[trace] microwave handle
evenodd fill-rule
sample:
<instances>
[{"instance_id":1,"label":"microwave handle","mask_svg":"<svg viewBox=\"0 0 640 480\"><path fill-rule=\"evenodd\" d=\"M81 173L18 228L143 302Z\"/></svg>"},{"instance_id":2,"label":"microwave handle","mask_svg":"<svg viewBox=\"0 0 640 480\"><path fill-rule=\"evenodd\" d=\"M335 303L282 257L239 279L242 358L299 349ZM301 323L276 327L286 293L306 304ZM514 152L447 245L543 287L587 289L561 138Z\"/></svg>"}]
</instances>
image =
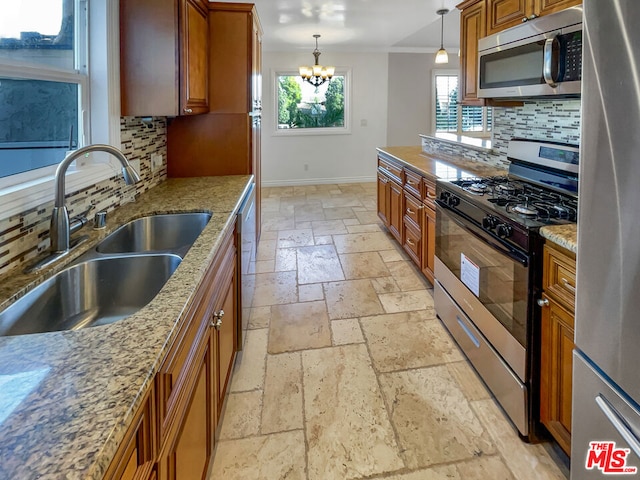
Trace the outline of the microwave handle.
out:
<instances>
[{"instance_id":1,"label":"microwave handle","mask_svg":"<svg viewBox=\"0 0 640 480\"><path fill-rule=\"evenodd\" d=\"M543 78L548 85L553 88L557 87L559 42L557 34L550 38L546 39L544 46L544 51Z\"/></svg>"}]
</instances>

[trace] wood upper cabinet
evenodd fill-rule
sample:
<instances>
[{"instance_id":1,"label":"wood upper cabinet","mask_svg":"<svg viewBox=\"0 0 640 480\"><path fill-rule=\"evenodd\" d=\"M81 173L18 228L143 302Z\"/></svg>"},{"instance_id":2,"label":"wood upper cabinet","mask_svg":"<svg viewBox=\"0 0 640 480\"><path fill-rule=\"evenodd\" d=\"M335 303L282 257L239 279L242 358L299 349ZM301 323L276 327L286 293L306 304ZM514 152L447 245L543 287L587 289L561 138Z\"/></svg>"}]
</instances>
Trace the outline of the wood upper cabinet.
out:
<instances>
[{"instance_id":1,"label":"wood upper cabinet","mask_svg":"<svg viewBox=\"0 0 640 480\"><path fill-rule=\"evenodd\" d=\"M488 3L488 15L487 36L505 29L522 23L524 18L528 19L533 13L533 0L491 0Z\"/></svg>"},{"instance_id":2,"label":"wood upper cabinet","mask_svg":"<svg viewBox=\"0 0 640 480\"><path fill-rule=\"evenodd\" d=\"M486 35L486 9L485 0L467 0L456 7L461 10L460 45L461 45L460 60L460 92L459 99L460 103L467 105L485 105L484 99L477 98L478 82L477 76L478 68L478 40Z\"/></svg>"},{"instance_id":3,"label":"wood upper cabinet","mask_svg":"<svg viewBox=\"0 0 640 480\"><path fill-rule=\"evenodd\" d=\"M511 27L518 25L529 20L565 9L582 3L582 0L488 0L487 36Z\"/></svg>"},{"instance_id":4,"label":"wood upper cabinet","mask_svg":"<svg viewBox=\"0 0 640 480\"><path fill-rule=\"evenodd\" d=\"M181 51L180 88L180 100L181 114L192 114L205 113L209 111L208 98L209 93L208 58L208 12L205 4L198 0L180 0L181 14L180 46Z\"/></svg>"},{"instance_id":5,"label":"wood upper cabinet","mask_svg":"<svg viewBox=\"0 0 640 480\"><path fill-rule=\"evenodd\" d=\"M575 270L575 255L563 249L545 245L543 256L543 288L541 320L541 363L540 396L540 419L568 456L571 452L572 368L574 341Z\"/></svg>"},{"instance_id":6,"label":"wood upper cabinet","mask_svg":"<svg viewBox=\"0 0 640 480\"><path fill-rule=\"evenodd\" d=\"M120 64L121 86L121 115L126 116L177 116L208 112L208 11L204 0L120 0Z\"/></svg>"},{"instance_id":7,"label":"wood upper cabinet","mask_svg":"<svg viewBox=\"0 0 640 480\"><path fill-rule=\"evenodd\" d=\"M534 8L534 12L539 16L541 16L556 12L568 8L579 5L582 5L582 0L534 0L535 7Z\"/></svg>"},{"instance_id":8,"label":"wood upper cabinet","mask_svg":"<svg viewBox=\"0 0 640 480\"><path fill-rule=\"evenodd\" d=\"M213 2L208 4L209 14L209 34L211 49L210 76L211 84L209 93L210 97L210 112L215 113L249 113L261 106L261 95L262 29L253 3L231 3Z\"/></svg>"}]
</instances>

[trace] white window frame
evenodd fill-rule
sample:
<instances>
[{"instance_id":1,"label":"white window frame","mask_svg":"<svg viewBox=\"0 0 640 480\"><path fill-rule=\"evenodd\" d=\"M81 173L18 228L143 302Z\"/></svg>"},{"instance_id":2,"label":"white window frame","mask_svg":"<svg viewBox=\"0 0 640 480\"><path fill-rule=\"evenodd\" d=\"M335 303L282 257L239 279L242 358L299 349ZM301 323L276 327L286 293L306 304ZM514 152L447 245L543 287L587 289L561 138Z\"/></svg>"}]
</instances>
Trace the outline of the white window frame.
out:
<instances>
[{"instance_id":1,"label":"white window frame","mask_svg":"<svg viewBox=\"0 0 640 480\"><path fill-rule=\"evenodd\" d=\"M300 76L298 71L291 70L290 68L273 69L271 73L273 89L273 115L274 127L273 136L286 136L331 135L347 135L351 134L351 117L350 112L351 96L351 69L343 67L336 67L334 76L344 76L344 82L345 105L344 110L344 127L329 127L290 129L278 129L278 76Z\"/></svg>"},{"instance_id":2,"label":"white window frame","mask_svg":"<svg viewBox=\"0 0 640 480\"><path fill-rule=\"evenodd\" d=\"M86 16L79 16L87 20L88 25L83 25L82 21L76 21L76 35L89 31L89 36L84 47L88 49L88 56L81 50L76 52L77 58L88 58L85 70L88 74L78 72L74 73L47 67L41 68L15 61L9 62L0 59L0 76L75 83L79 85L82 105L86 106L80 113L78 142L80 146L96 143L107 143L120 149L119 57L119 2L108 0L82 0L78 3L89 8ZM55 171L58 165L49 166L0 179L0 221L41 205L53 199ZM69 168L66 177L67 192L76 191L112 177L120 172L120 166L117 161L106 154L96 153Z\"/></svg>"},{"instance_id":3,"label":"white window frame","mask_svg":"<svg viewBox=\"0 0 640 480\"><path fill-rule=\"evenodd\" d=\"M446 133L460 136L484 138L490 138L492 134L492 130L487 130L487 118L486 109L491 107L480 107L485 109L485 112L483 116L483 131L462 131L462 105L458 104L457 127L457 132L438 132L436 129L436 104L437 100L436 95L436 76L458 76L458 87L459 89L461 84L460 79L460 73L458 70L442 69L432 69L432 105L431 112L433 129L433 133L436 134ZM461 93L458 89L458 96Z\"/></svg>"}]
</instances>

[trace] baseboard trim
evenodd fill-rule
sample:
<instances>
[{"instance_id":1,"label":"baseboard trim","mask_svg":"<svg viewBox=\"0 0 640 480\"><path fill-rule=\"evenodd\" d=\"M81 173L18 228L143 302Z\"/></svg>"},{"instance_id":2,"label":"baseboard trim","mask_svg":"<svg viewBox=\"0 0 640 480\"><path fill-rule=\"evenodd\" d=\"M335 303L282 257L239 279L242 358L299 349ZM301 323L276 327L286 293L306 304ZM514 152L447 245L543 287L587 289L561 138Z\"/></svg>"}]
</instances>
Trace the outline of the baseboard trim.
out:
<instances>
[{"instance_id":1,"label":"baseboard trim","mask_svg":"<svg viewBox=\"0 0 640 480\"><path fill-rule=\"evenodd\" d=\"M300 186L309 185L332 184L364 183L374 182L378 179L375 175L370 177L349 177L327 178L296 179L286 180L262 180L261 185L265 187Z\"/></svg>"}]
</instances>

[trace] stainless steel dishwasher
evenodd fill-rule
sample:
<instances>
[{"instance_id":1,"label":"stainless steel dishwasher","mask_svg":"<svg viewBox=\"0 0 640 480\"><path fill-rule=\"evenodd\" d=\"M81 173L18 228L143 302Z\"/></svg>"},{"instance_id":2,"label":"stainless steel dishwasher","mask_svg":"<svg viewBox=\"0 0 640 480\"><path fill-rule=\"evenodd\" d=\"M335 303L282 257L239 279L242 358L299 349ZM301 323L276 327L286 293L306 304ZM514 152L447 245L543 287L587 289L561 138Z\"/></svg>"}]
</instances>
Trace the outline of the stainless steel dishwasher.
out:
<instances>
[{"instance_id":1,"label":"stainless steel dishwasher","mask_svg":"<svg viewBox=\"0 0 640 480\"><path fill-rule=\"evenodd\" d=\"M237 218L237 231L239 252L237 256L238 266L238 272L240 276L240 284L238 290L238 329L237 333L238 345L237 343L238 350L242 350L248 326L251 309L255 288L255 275L250 268L250 263L255 260L255 254L257 246L257 235L255 191L255 183L252 183L240 207Z\"/></svg>"}]
</instances>

